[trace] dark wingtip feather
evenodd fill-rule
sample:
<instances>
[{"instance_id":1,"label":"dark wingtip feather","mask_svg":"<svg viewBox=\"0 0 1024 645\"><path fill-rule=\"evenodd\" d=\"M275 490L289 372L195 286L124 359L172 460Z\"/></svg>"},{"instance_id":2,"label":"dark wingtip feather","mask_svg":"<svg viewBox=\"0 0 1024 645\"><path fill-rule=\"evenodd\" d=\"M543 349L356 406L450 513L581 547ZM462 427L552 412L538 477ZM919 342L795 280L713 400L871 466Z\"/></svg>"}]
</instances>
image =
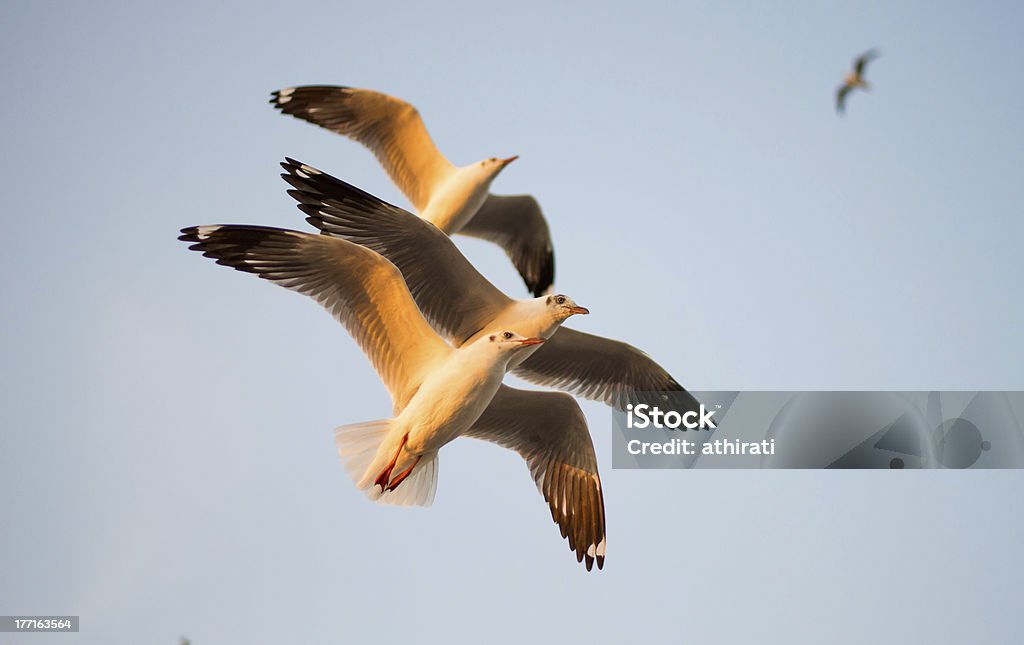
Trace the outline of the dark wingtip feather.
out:
<instances>
[{"instance_id":1,"label":"dark wingtip feather","mask_svg":"<svg viewBox=\"0 0 1024 645\"><path fill-rule=\"evenodd\" d=\"M524 274L523 277L534 296L538 297L545 294L552 286L554 282L555 268L554 252L550 251L542 258L539 276L533 283Z\"/></svg>"},{"instance_id":2,"label":"dark wingtip feather","mask_svg":"<svg viewBox=\"0 0 1024 645\"><path fill-rule=\"evenodd\" d=\"M192 226L190 227L183 228L179 230L180 235L176 238L180 241L189 242L198 242L198 226Z\"/></svg>"}]
</instances>

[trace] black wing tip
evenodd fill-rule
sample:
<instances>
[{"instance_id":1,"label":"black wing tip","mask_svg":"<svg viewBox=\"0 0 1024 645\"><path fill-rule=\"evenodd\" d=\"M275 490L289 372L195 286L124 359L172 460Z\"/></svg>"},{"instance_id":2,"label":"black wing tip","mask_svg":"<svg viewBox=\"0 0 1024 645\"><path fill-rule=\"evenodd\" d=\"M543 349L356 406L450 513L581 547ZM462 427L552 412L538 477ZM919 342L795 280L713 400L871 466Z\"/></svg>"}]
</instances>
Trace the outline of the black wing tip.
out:
<instances>
[{"instance_id":1,"label":"black wing tip","mask_svg":"<svg viewBox=\"0 0 1024 645\"><path fill-rule=\"evenodd\" d=\"M280 166L284 169L291 175L296 175L305 179L310 179L313 177L304 177L304 175L323 176L327 174L323 171L316 167L293 158L286 156L284 161L280 162Z\"/></svg>"},{"instance_id":2,"label":"black wing tip","mask_svg":"<svg viewBox=\"0 0 1024 645\"><path fill-rule=\"evenodd\" d=\"M296 85L282 88L272 91L269 102L278 108L284 110L286 106L295 101L299 103L305 103L310 100L317 100L332 94L343 96L355 89L349 86L327 85Z\"/></svg>"},{"instance_id":3,"label":"black wing tip","mask_svg":"<svg viewBox=\"0 0 1024 645\"><path fill-rule=\"evenodd\" d=\"M179 231L180 235L176 238L180 241L193 244L188 249L199 251L204 250L204 244L209 241L213 234L225 225L197 225L183 228ZM201 230L207 229L205 235Z\"/></svg>"},{"instance_id":4,"label":"black wing tip","mask_svg":"<svg viewBox=\"0 0 1024 645\"><path fill-rule=\"evenodd\" d=\"M190 243L189 250L200 252L205 257L213 259L217 264L265 278L264 269L247 262L252 252L266 244L273 254L279 253L282 248L293 248L303 233L286 229L254 225L211 225L188 227L181 230L182 234L178 239Z\"/></svg>"},{"instance_id":5,"label":"black wing tip","mask_svg":"<svg viewBox=\"0 0 1024 645\"><path fill-rule=\"evenodd\" d=\"M286 172L281 174L281 177L290 183L295 180L305 185L328 183L345 183L314 166L293 158L286 156L284 161L279 164Z\"/></svg>"},{"instance_id":6,"label":"black wing tip","mask_svg":"<svg viewBox=\"0 0 1024 645\"><path fill-rule=\"evenodd\" d=\"M540 271L533 278L533 272L526 269L521 269L520 274L528 289L534 297L539 297L545 295L554 284L555 268L555 261L553 251L547 253L541 262Z\"/></svg>"},{"instance_id":7,"label":"black wing tip","mask_svg":"<svg viewBox=\"0 0 1024 645\"><path fill-rule=\"evenodd\" d=\"M311 198L320 203L333 199L342 200L356 198L375 204L379 203L386 204L383 200L353 185L311 165L286 156L279 166L286 171L280 175L283 180L292 186L294 190L287 190L289 195L298 201L305 201L299 197Z\"/></svg>"},{"instance_id":8,"label":"black wing tip","mask_svg":"<svg viewBox=\"0 0 1024 645\"><path fill-rule=\"evenodd\" d=\"M597 564L597 569L602 571L605 560L605 555L590 555L586 550L581 549L577 551L577 558L578 562L584 563L587 571L592 571L595 563Z\"/></svg>"},{"instance_id":9,"label":"black wing tip","mask_svg":"<svg viewBox=\"0 0 1024 645\"><path fill-rule=\"evenodd\" d=\"M405 212L404 210L352 184L308 164L287 157L280 165L286 172L281 174L282 179L292 186L294 190L287 191L290 196L301 204L308 200L323 205L332 200L360 203L367 211L393 210Z\"/></svg>"},{"instance_id":10,"label":"black wing tip","mask_svg":"<svg viewBox=\"0 0 1024 645\"><path fill-rule=\"evenodd\" d=\"M300 232L288 229L259 225L235 224L220 224L218 225L211 225L191 226L180 229L178 239L182 241L203 243L213 240L224 240L252 242L275 237L293 238L304 234Z\"/></svg>"}]
</instances>

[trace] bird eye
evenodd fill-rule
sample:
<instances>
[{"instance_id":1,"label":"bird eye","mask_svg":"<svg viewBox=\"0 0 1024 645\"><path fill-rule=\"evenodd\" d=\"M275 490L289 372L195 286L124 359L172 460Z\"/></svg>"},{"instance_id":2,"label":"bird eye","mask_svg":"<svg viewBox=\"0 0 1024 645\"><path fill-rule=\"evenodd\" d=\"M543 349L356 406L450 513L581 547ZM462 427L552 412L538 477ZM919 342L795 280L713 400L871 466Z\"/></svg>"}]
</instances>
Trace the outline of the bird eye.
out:
<instances>
[{"instance_id":1,"label":"bird eye","mask_svg":"<svg viewBox=\"0 0 1024 645\"><path fill-rule=\"evenodd\" d=\"M503 337L506 339L510 339L514 336L513 335L511 332L507 331L503 333Z\"/></svg>"},{"instance_id":2,"label":"bird eye","mask_svg":"<svg viewBox=\"0 0 1024 645\"><path fill-rule=\"evenodd\" d=\"M557 304L565 304L566 300L567 299L563 296L558 296L556 299Z\"/></svg>"}]
</instances>

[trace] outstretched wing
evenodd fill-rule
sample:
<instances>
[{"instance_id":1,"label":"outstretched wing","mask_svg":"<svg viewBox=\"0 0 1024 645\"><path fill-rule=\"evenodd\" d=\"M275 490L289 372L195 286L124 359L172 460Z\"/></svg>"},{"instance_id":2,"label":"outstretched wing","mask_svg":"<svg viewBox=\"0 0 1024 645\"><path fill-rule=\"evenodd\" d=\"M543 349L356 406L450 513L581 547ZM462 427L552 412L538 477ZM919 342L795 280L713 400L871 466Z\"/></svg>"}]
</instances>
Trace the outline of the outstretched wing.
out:
<instances>
[{"instance_id":1,"label":"outstretched wing","mask_svg":"<svg viewBox=\"0 0 1024 645\"><path fill-rule=\"evenodd\" d=\"M529 392L502 385L483 414L465 435L489 441L516 451L525 459L538 488L548 503L553 518L580 562L584 560L589 571L596 560L599 569L603 567L606 543L604 501L594 448L583 412L571 395L554 392Z\"/></svg>"},{"instance_id":2,"label":"outstretched wing","mask_svg":"<svg viewBox=\"0 0 1024 645\"><path fill-rule=\"evenodd\" d=\"M370 250L338 238L260 226L214 225L184 228L179 239L191 243L190 249L198 251L222 264L260 277L313 298L342 323L367 355L391 394L396 412L403 409L432 367L447 357L452 350L430 327L417 308L398 269L384 258Z\"/></svg>"},{"instance_id":3,"label":"outstretched wing","mask_svg":"<svg viewBox=\"0 0 1024 645\"><path fill-rule=\"evenodd\" d=\"M459 232L466 235L490 241L502 247L520 274L533 296L543 295L553 285L555 266L553 248L549 228L537 200L529 195L497 195L491 194L477 212Z\"/></svg>"},{"instance_id":4,"label":"outstretched wing","mask_svg":"<svg viewBox=\"0 0 1024 645\"><path fill-rule=\"evenodd\" d=\"M861 76L865 70L867 64L879 56L877 49L871 49L857 58L854 64L856 75Z\"/></svg>"},{"instance_id":5,"label":"outstretched wing","mask_svg":"<svg viewBox=\"0 0 1024 645\"><path fill-rule=\"evenodd\" d=\"M282 89L272 93L271 103L283 112L358 141L372 151L394 182L417 210L422 211L427 205L433 192L455 169L433 143L417 109L405 101L376 91L337 86L301 86Z\"/></svg>"},{"instance_id":6,"label":"outstretched wing","mask_svg":"<svg viewBox=\"0 0 1024 645\"><path fill-rule=\"evenodd\" d=\"M845 100L852 87L844 83L837 91L836 98L836 108L838 113L843 114L845 110Z\"/></svg>"},{"instance_id":7,"label":"outstretched wing","mask_svg":"<svg viewBox=\"0 0 1024 645\"><path fill-rule=\"evenodd\" d=\"M667 396L678 409L696 410L700 404L668 372L644 352L626 343L573 330L562 326L524 362L513 370L514 374L534 384L565 390L588 399L598 400L623 410L628 403L660 403Z\"/></svg>"}]
</instances>

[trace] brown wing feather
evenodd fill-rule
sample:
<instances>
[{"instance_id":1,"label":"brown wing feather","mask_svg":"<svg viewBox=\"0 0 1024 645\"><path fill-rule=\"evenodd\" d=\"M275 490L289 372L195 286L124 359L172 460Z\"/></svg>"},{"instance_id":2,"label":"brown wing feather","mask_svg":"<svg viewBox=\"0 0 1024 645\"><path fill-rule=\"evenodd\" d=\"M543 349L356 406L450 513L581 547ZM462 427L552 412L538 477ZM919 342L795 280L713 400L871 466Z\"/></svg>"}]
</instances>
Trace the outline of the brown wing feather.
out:
<instances>
[{"instance_id":1,"label":"brown wing feather","mask_svg":"<svg viewBox=\"0 0 1024 645\"><path fill-rule=\"evenodd\" d=\"M548 503L552 517L580 561L590 570L596 560L599 569L603 567L606 542L604 501L594 448L584 415L573 397L563 393L522 391L502 385L485 411L466 435L489 441L518 452L526 461L537 486Z\"/></svg>"},{"instance_id":2,"label":"brown wing feather","mask_svg":"<svg viewBox=\"0 0 1024 645\"><path fill-rule=\"evenodd\" d=\"M387 260L370 250L343 240L325 236L259 226L223 225L185 228L178 239L192 243L190 249L198 251L222 264L257 276L313 298L343 324L367 355L391 394L396 412L404 408L432 366L447 357L452 350L430 327L417 308L399 271Z\"/></svg>"},{"instance_id":3,"label":"brown wing feather","mask_svg":"<svg viewBox=\"0 0 1024 645\"><path fill-rule=\"evenodd\" d=\"M419 211L427 206L433 190L445 180L455 169L433 143L417 109L405 101L376 91L339 86L302 86L273 91L271 102L280 111L355 140L367 147L374 153L393 181Z\"/></svg>"}]
</instances>

